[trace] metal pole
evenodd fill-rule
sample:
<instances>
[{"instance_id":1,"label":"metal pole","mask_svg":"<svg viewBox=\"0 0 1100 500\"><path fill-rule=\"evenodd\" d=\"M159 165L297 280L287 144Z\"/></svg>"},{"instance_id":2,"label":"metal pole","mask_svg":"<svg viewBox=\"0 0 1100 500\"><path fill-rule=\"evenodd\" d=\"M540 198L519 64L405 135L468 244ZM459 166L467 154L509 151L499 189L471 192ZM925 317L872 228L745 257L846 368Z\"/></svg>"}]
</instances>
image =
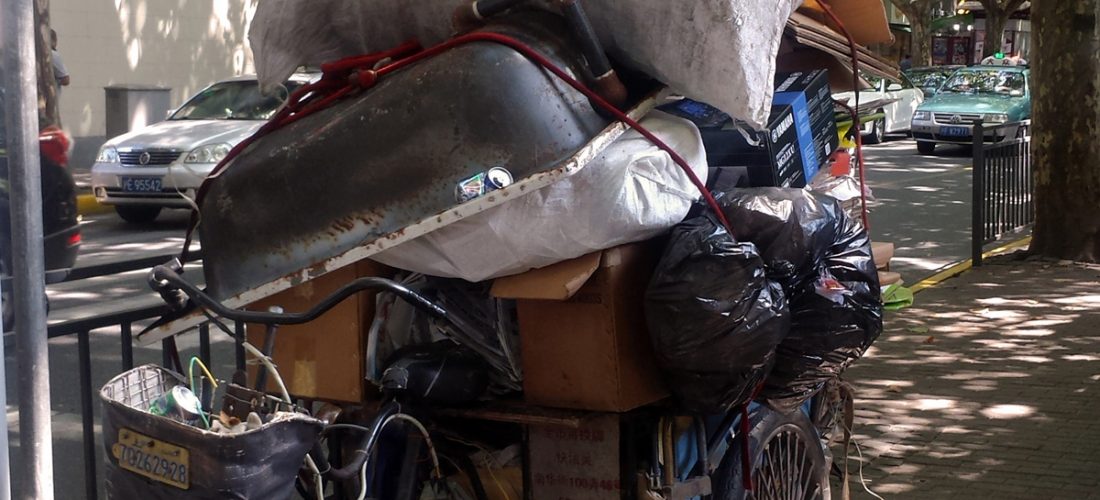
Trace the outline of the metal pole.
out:
<instances>
[{"instance_id":1,"label":"metal pole","mask_svg":"<svg viewBox=\"0 0 1100 500\"><path fill-rule=\"evenodd\" d=\"M83 445L85 496L85 500L97 500L98 496L97 484L94 421L94 406L92 392L92 375L90 347L90 332L78 332L79 379L81 398L81 409Z\"/></svg>"},{"instance_id":2,"label":"metal pole","mask_svg":"<svg viewBox=\"0 0 1100 500\"><path fill-rule=\"evenodd\" d=\"M46 320L40 166L37 135L38 130L34 8L33 0L5 0L3 4L3 61L7 108L6 117L11 195L13 274L14 278L17 358L19 363L18 380L20 440L23 485L20 497L41 500L53 500L53 468L48 351Z\"/></svg>"},{"instance_id":3,"label":"metal pole","mask_svg":"<svg viewBox=\"0 0 1100 500\"><path fill-rule=\"evenodd\" d=\"M128 371L134 367L133 354L132 323L126 322L121 325L121 351L122 367L124 371Z\"/></svg>"},{"instance_id":4,"label":"metal pole","mask_svg":"<svg viewBox=\"0 0 1100 500\"><path fill-rule=\"evenodd\" d=\"M982 253L984 245L984 229L985 225L984 214L985 199L984 194L984 129L981 119L974 121L972 144L973 161L972 172L972 265L976 267L982 265Z\"/></svg>"},{"instance_id":5,"label":"metal pole","mask_svg":"<svg viewBox=\"0 0 1100 500\"><path fill-rule=\"evenodd\" d=\"M9 429L6 417L0 424L0 500L9 500L11 497L11 482L9 448L8 435ZM7 409L6 393L7 385L5 370L3 364L5 359L4 342L0 338L0 407ZM2 317L0 317L0 332L4 332ZM0 288L4 284L0 282Z\"/></svg>"}]
</instances>

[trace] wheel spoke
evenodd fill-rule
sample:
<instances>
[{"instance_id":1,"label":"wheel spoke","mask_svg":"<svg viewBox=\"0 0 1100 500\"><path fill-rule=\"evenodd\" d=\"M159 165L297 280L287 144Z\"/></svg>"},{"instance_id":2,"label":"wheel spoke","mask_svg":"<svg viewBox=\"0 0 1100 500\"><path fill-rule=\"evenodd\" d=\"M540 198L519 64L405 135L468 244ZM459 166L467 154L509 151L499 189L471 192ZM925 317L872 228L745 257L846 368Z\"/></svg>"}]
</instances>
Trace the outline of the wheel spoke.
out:
<instances>
[{"instance_id":1,"label":"wheel spoke","mask_svg":"<svg viewBox=\"0 0 1100 500\"><path fill-rule=\"evenodd\" d=\"M786 456L784 476L783 495L783 499L789 499L790 495L789 491L791 470L793 469L792 440L789 432L784 431L783 435L784 439L785 450L784 452Z\"/></svg>"},{"instance_id":2,"label":"wheel spoke","mask_svg":"<svg viewBox=\"0 0 1100 500\"><path fill-rule=\"evenodd\" d=\"M756 488L746 494L745 498L755 500L821 500L828 483L823 483L820 473L823 455L820 450L821 445L814 430L796 422L787 421L764 435L750 473ZM811 446L819 446L816 450Z\"/></svg>"}]
</instances>

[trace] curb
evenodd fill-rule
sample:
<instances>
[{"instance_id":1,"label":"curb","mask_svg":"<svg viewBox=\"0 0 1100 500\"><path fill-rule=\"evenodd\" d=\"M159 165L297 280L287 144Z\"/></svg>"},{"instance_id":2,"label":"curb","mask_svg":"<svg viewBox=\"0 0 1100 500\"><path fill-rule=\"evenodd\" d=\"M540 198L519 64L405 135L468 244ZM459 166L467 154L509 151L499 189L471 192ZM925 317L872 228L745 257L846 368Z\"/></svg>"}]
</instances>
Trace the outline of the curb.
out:
<instances>
[{"instance_id":1,"label":"curb","mask_svg":"<svg viewBox=\"0 0 1100 500\"><path fill-rule=\"evenodd\" d=\"M911 287L910 290L915 294L922 290L934 287L947 280L960 275L969 270L973 267L972 259L967 259L952 265L942 271L922 280ZM983 253L982 256L983 259L996 255L1007 253L1029 245L1031 241L1031 235L1015 241Z\"/></svg>"},{"instance_id":2,"label":"curb","mask_svg":"<svg viewBox=\"0 0 1100 500\"><path fill-rule=\"evenodd\" d=\"M94 195L90 194L81 194L77 196L77 207L79 215L88 215L106 213L114 210L110 206L101 204L97 201Z\"/></svg>"}]
</instances>

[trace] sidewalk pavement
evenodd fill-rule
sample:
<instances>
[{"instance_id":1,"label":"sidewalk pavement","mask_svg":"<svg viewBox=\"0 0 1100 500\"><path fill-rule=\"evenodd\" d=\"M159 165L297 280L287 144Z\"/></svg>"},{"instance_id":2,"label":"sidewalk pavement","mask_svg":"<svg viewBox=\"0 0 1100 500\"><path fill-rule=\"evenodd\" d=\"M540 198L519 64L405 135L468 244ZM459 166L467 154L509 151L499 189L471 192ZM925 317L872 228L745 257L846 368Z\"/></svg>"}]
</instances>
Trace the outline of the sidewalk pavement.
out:
<instances>
[{"instance_id":1,"label":"sidewalk pavement","mask_svg":"<svg viewBox=\"0 0 1100 500\"><path fill-rule=\"evenodd\" d=\"M856 413L854 435L863 453L863 475L869 488L886 499L1100 499L1100 330L1100 267L1064 262L1025 260L1005 255L917 295L914 307L886 316L885 331L868 353L848 370L844 377L856 387ZM859 456L851 448L852 498L872 498L859 483Z\"/></svg>"}]
</instances>

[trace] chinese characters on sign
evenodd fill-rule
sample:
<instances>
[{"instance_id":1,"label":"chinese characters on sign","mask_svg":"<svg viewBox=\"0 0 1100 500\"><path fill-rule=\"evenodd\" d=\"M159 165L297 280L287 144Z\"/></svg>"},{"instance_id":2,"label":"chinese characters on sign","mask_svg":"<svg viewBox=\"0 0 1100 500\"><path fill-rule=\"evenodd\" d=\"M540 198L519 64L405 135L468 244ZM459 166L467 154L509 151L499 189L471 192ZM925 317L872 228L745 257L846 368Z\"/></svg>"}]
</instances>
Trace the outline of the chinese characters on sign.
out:
<instances>
[{"instance_id":1,"label":"chinese characters on sign","mask_svg":"<svg viewBox=\"0 0 1100 500\"><path fill-rule=\"evenodd\" d=\"M581 428L546 426L531 426L530 431L530 440L532 492L534 500L594 500L618 497L621 489L619 458L619 421L617 416L611 415L586 421Z\"/></svg>"}]
</instances>

